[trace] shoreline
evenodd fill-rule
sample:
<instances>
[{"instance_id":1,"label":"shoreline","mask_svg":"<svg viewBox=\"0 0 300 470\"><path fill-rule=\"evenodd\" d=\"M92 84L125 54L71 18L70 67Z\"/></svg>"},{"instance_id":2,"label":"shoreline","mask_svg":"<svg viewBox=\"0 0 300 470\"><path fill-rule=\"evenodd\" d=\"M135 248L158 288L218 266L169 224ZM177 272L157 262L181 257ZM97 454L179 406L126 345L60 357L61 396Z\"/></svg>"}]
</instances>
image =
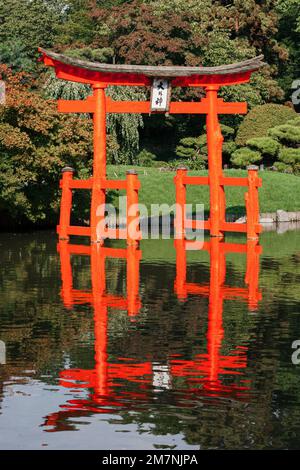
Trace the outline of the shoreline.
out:
<instances>
[{"instance_id":1,"label":"shoreline","mask_svg":"<svg viewBox=\"0 0 300 470\"><path fill-rule=\"evenodd\" d=\"M260 213L260 223L263 227L263 231L276 231L281 234L287 230L300 230L300 211L285 211L280 209L275 212ZM170 218L171 229L174 229L174 214L161 214L158 216L140 217L141 231L148 229L152 226L158 226L160 231L164 224L168 223L168 219ZM51 225L47 226L42 226L38 227L30 226L16 227L0 228L0 233L17 233L41 231L52 230L56 230L56 226ZM239 214L226 214L226 221L237 223L245 223L247 219L245 215L241 217ZM126 228L126 220L122 219L117 222L117 228ZM198 214L187 214L189 219L194 217ZM108 221L108 226L110 225Z\"/></svg>"}]
</instances>

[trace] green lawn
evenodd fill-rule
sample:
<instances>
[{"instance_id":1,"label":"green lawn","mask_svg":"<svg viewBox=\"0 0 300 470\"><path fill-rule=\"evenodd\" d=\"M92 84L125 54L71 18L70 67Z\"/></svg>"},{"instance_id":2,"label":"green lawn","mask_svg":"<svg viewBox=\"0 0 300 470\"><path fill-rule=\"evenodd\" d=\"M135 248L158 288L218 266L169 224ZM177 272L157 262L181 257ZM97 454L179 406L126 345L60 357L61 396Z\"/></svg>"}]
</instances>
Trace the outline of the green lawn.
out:
<instances>
[{"instance_id":1,"label":"green lawn","mask_svg":"<svg viewBox=\"0 0 300 470\"><path fill-rule=\"evenodd\" d=\"M260 207L260 212L274 212L279 209L290 211L295 211L300 210L300 177L292 175L268 171L263 171L259 174L263 180L262 188L259 189ZM152 168L121 166L114 166L110 165L107 169L108 177L114 179L124 179L126 174L127 169L137 168L138 176L141 183L141 189L139 193L139 202L144 204L149 208L151 204L161 204L166 203L172 205L175 201L175 189L173 181L176 172L168 171L164 171L160 172L158 168ZM244 193L247 188L243 187L226 187L227 213L244 214ZM205 210L209 210L209 192L207 186L188 186L187 195L187 203L203 203ZM248 171L240 170L225 170L225 176L246 177ZM207 171L189 171L188 175L206 175ZM115 200L116 194L114 191L113 198Z\"/></svg>"}]
</instances>

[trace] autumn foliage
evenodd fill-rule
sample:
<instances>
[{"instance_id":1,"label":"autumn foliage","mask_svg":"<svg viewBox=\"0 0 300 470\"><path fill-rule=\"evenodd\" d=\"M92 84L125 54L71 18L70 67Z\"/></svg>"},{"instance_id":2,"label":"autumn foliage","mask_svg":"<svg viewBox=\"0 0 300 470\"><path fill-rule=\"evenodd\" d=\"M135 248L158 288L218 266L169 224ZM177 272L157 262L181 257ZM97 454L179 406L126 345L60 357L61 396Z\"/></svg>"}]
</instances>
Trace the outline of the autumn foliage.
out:
<instances>
[{"instance_id":1,"label":"autumn foliage","mask_svg":"<svg viewBox=\"0 0 300 470\"><path fill-rule=\"evenodd\" d=\"M37 223L50 223L58 211L58 183L61 169L67 164L80 171L89 166L92 155L92 128L90 120L75 116L58 115L55 102L43 99L38 92L31 89L34 84L28 81L28 76L23 73L14 74L7 66L0 65L1 78L6 80L6 105L0 107L0 210L7 218L16 220L20 222L29 221Z\"/></svg>"}]
</instances>

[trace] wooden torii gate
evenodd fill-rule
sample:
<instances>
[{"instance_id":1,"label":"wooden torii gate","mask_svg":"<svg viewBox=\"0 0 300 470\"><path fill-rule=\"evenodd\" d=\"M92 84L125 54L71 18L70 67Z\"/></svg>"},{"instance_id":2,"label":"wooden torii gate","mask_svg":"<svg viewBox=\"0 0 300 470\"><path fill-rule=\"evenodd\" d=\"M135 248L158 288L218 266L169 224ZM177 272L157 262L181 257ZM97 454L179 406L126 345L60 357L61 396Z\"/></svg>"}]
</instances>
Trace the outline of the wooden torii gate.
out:
<instances>
[{"instance_id":1,"label":"wooden torii gate","mask_svg":"<svg viewBox=\"0 0 300 470\"><path fill-rule=\"evenodd\" d=\"M257 175L257 167L250 167L248 178L228 178L223 175L222 166L222 136L218 118L218 114L246 114L248 105L244 102L230 103L218 98L219 87L244 83L249 81L252 73L264 65L260 56L238 63L214 67L154 66L104 64L79 60L39 48L42 58L46 66L54 67L57 78L92 85L93 95L84 100L58 100L58 111L66 113L93 113L94 131L94 146L93 177L86 180L73 180L73 169L68 167L63 170L60 221L58 232L60 239L68 239L70 235L89 235L92 242L103 243L104 238L109 237L109 232L103 224L104 210L99 211L99 207L104 207L107 189L125 189L127 193L127 228L125 232L119 229L116 237L127 238L127 244L137 244L140 236L138 231L133 235L129 234L128 225L138 218L138 211L129 210L138 203L139 182L135 171L127 172L126 180L108 180L106 173L106 113L141 113L162 112L154 109L150 101L114 101L105 95L106 86L140 86L151 87L157 79L167 80L170 87L201 87L205 89L206 97L197 102L169 102L166 111L171 114L205 114L207 126L208 163L209 177L188 177L184 169L179 170L175 179L176 187L176 202L183 207L185 203L185 190L187 184L207 184L210 189L210 217L203 227L209 230L211 236L223 236L224 231L234 231L247 232L248 238L256 238L261 229L259 221L258 193L257 189L261 182ZM247 186L249 190L246 196L247 224L230 224L225 221L226 204L224 186ZM90 227L70 226L70 217L72 205L72 189L92 189L92 198L90 216ZM176 231L177 238L184 238L185 229L188 225L184 216L177 218Z\"/></svg>"}]
</instances>

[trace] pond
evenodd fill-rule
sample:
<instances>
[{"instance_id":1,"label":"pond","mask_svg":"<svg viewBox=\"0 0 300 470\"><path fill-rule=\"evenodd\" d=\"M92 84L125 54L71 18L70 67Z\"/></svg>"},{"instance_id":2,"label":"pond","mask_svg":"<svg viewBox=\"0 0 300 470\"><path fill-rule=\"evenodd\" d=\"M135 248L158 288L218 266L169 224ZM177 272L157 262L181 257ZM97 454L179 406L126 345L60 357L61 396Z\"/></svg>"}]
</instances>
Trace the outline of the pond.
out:
<instances>
[{"instance_id":1,"label":"pond","mask_svg":"<svg viewBox=\"0 0 300 470\"><path fill-rule=\"evenodd\" d=\"M201 250L188 250L185 244L171 240L144 240L138 249L125 247L124 242L108 242L104 248L92 247L82 240L58 243L54 231L16 234L0 234L1 253L0 274L0 449L235 449L297 449L300 445L300 368L295 341L300 340L300 233L295 231L263 233L259 242L247 242L241 237L207 240Z\"/></svg>"}]
</instances>

